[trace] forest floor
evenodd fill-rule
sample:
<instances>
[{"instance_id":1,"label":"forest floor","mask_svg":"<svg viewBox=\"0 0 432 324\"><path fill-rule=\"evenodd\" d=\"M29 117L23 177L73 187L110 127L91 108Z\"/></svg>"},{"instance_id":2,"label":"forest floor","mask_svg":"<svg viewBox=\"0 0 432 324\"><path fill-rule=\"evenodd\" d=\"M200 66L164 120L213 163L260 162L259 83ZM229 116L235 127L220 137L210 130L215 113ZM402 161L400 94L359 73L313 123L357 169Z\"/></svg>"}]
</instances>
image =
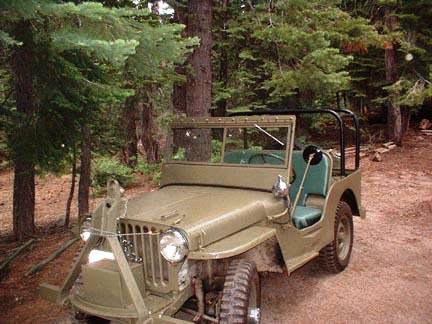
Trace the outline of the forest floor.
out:
<instances>
[{"instance_id":1,"label":"forest floor","mask_svg":"<svg viewBox=\"0 0 432 324\"><path fill-rule=\"evenodd\" d=\"M320 269L318 263L313 261L297 271L290 277L278 274L270 274L262 278L262 297L263 323L345 323L349 322L364 323L432 323L432 136L421 136L413 132L407 139L404 146L384 154L382 162L372 162L367 158L362 159L363 179L363 204L367 211L367 219L355 219L355 240L351 262L347 270L338 275L330 275ZM69 186L69 178L49 176L37 181L37 223L40 227L40 239L25 253L16 259L11 268L10 274L0 282L0 323L50 323L63 322L66 314L62 308L52 305L38 297L38 285L43 282L59 284L66 275L72 259L79 247L77 243L59 258L50 264L41 272L31 277L25 277L24 273L34 264L46 257L72 236L67 232L61 232L53 225L63 213ZM16 245L8 240L6 235L11 227L11 199L12 177L10 172L0 173L0 259ZM142 178L136 187L127 190L126 195L131 196L152 189ZM93 208L98 201L93 200Z\"/></svg>"}]
</instances>

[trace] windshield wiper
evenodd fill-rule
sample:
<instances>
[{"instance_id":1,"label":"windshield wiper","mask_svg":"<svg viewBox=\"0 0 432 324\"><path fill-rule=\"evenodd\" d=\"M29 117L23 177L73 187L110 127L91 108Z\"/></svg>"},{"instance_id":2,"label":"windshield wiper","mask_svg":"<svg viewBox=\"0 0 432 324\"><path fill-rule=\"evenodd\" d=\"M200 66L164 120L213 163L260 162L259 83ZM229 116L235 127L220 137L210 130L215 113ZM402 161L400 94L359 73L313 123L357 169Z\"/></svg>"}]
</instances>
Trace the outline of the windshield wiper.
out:
<instances>
[{"instance_id":1,"label":"windshield wiper","mask_svg":"<svg viewBox=\"0 0 432 324\"><path fill-rule=\"evenodd\" d=\"M258 125L256 124L254 124L255 127L262 132L273 139L274 140L283 146L285 145L284 143L269 133Z\"/></svg>"}]
</instances>

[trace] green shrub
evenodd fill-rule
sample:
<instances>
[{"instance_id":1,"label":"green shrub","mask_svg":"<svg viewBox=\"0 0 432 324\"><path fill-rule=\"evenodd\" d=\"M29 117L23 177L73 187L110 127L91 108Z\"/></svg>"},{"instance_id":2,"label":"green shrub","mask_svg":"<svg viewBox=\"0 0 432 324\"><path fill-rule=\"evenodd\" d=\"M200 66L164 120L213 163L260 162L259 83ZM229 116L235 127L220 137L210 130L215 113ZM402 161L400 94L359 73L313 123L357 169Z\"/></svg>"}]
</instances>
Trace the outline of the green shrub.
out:
<instances>
[{"instance_id":1,"label":"green shrub","mask_svg":"<svg viewBox=\"0 0 432 324\"><path fill-rule=\"evenodd\" d=\"M148 176L154 184L159 185L161 176L161 163L159 163L151 164L141 159L139 159L136 168L137 171L142 173Z\"/></svg>"},{"instance_id":2,"label":"green shrub","mask_svg":"<svg viewBox=\"0 0 432 324\"><path fill-rule=\"evenodd\" d=\"M126 187L133 183L134 179L133 169L121 163L114 158L105 157L101 157L94 160L92 171L92 183L93 187L97 190L102 190L106 187L108 179L114 179L118 181L122 187Z\"/></svg>"}]
</instances>

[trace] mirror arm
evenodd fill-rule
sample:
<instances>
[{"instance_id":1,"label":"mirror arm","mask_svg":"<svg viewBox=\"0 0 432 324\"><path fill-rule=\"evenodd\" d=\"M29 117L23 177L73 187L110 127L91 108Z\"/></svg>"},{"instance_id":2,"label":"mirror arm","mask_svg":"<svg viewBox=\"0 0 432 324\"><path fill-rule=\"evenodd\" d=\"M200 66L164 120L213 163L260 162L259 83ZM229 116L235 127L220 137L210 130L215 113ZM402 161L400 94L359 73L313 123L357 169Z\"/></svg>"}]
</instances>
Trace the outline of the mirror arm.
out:
<instances>
[{"instance_id":1,"label":"mirror arm","mask_svg":"<svg viewBox=\"0 0 432 324\"><path fill-rule=\"evenodd\" d=\"M267 217L269 221L271 221L282 217L288 214L289 214L289 209L288 207L286 208L280 213L273 215L268 215Z\"/></svg>"}]
</instances>

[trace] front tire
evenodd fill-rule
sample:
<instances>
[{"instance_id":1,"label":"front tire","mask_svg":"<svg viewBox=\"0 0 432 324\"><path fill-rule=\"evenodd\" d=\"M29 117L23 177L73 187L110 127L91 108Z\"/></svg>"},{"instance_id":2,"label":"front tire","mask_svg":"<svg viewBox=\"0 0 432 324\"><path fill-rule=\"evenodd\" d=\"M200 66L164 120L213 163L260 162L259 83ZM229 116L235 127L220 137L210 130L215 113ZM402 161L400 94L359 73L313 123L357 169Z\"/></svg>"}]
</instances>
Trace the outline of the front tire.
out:
<instances>
[{"instance_id":1,"label":"front tire","mask_svg":"<svg viewBox=\"0 0 432 324\"><path fill-rule=\"evenodd\" d=\"M328 271L332 273L338 273L344 270L348 266L352 250L353 240L354 235L353 228L352 212L350 207L345 201L340 201L337 208L334 226L334 238L332 242L320 251L320 260L323 267Z\"/></svg>"},{"instance_id":2,"label":"front tire","mask_svg":"<svg viewBox=\"0 0 432 324\"><path fill-rule=\"evenodd\" d=\"M76 312L72 310L71 309L70 316L70 324L106 324L110 323L110 321L105 319L94 316L91 316L81 312Z\"/></svg>"},{"instance_id":3,"label":"front tire","mask_svg":"<svg viewBox=\"0 0 432 324\"><path fill-rule=\"evenodd\" d=\"M237 323L241 324L250 323L260 323L260 282L258 273L255 264L245 260L237 259L230 262L227 272L225 280L220 309L220 324L226 324Z\"/></svg>"}]
</instances>

